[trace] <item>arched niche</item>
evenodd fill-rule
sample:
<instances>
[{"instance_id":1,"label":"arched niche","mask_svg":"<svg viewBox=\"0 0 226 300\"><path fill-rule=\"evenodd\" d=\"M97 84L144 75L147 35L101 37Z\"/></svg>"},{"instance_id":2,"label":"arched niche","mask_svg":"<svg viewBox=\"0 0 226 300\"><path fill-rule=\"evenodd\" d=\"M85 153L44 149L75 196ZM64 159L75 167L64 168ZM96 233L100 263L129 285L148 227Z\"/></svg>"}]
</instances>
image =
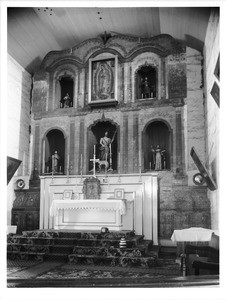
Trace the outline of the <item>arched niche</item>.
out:
<instances>
[{"instance_id":1,"label":"arched niche","mask_svg":"<svg viewBox=\"0 0 226 300\"><path fill-rule=\"evenodd\" d=\"M71 107L73 106L74 90L74 81L72 77L70 76L63 76L59 79L60 87L60 108L66 108Z\"/></svg>"},{"instance_id":2,"label":"arched niche","mask_svg":"<svg viewBox=\"0 0 226 300\"><path fill-rule=\"evenodd\" d=\"M158 83L157 77L158 79L157 72L157 68L151 65L143 65L138 68L136 72L135 81L136 98L139 99L150 99L157 98L157 88L158 86L157 81Z\"/></svg>"},{"instance_id":3,"label":"arched niche","mask_svg":"<svg viewBox=\"0 0 226 300\"><path fill-rule=\"evenodd\" d=\"M55 154L55 150L59 156L57 172L58 173L60 174L65 173L65 139L64 135L62 131L58 129L53 129L47 132L43 141L43 156L42 173L48 173L52 172L52 155Z\"/></svg>"},{"instance_id":4,"label":"arched niche","mask_svg":"<svg viewBox=\"0 0 226 300\"><path fill-rule=\"evenodd\" d=\"M54 94L53 92L54 106L56 108L60 108L73 107L75 106L76 86L76 79L77 75L76 69L72 69L72 67L68 65L63 65L65 66L58 67L60 68L54 71L53 80L53 88ZM69 96L69 100L67 101L67 105L65 105L66 98L64 101L64 97L68 94Z\"/></svg>"},{"instance_id":5,"label":"arched niche","mask_svg":"<svg viewBox=\"0 0 226 300\"><path fill-rule=\"evenodd\" d=\"M154 120L145 126L143 133L143 146L144 166L144 170L159 170L157 171L166 170L171 170L171 157L172 153L171 148L172 143L171 142L172 137L171 136L171 130L168 124L161 120ZM161 152L161 167L156 167L156 153L160 151L158 151L158 145Z\"/></svg>"},{"instance_id":6,"label":"arched niche","mask_svg":"<svg viewBox=\"0 0 226 300\"><path fill-rule=\"evenodd\" d=\"M101 157L101 150L100 140L103 136L104 137L106 130L108 133L108 137L113 140L112 145L111 143L112 161L112 171L116 171L117 170L118 158L117 151L118 153L119 133L119 129L118 125L110 120L107 120L103 121L101 120L94 123L94 124L89 127L88 134L88 139L87 143L88 149L88 155L89 159L88 170L89 171L93 169L93 162L89 160L93 158L94 150L94 146L95 144L96 154L96 158L102 160ZM99 171L97 167L97 172L100 171L105 171L105 166L104 166ZM110 170L110 156L108 159L109 165L109 169L107 170Z\"/></svg>"}]
</instances>

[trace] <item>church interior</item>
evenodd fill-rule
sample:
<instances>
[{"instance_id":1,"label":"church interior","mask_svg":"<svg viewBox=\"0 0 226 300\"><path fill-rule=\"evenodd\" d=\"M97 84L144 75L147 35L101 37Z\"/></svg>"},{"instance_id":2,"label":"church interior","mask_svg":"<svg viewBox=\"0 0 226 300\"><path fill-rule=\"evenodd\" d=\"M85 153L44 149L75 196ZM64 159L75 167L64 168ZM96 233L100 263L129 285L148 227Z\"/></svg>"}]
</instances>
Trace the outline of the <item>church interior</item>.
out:
<instances>
[{"instance_id":1,"label":"church interior","mask_svg":"<svg viewBox=\"0 0 226 300\"><path fill-rule=\"evenodd\" d=\"M8 177L7 194L7 245L8 287L92 286L92 282L104 286L138 286L161 287L168 282L168 286L192 286L219 285L219 106L220 72L219 7L7 7L7 91L8 105L7 124L7 164ZM110 272L109 278L94 282L95 273ZM71 275L62 280L61 271L66 275L74 269L78 270L76 279ZM81 274L84 270L92 272L93 279L84 278ZM25 267L30 270L28 279L23 277ZM128 276L129 272L137 274L136 278Z\"/></svg>"}]
</instances>

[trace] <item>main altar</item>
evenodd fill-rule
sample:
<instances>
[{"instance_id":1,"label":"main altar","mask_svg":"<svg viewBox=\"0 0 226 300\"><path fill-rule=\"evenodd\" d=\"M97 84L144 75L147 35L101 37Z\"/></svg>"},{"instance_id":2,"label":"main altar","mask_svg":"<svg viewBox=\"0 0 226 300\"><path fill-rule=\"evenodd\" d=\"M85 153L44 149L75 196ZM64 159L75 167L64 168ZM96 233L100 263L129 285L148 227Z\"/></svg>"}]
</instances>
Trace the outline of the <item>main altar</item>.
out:
<instances>
[{"instance_id":1,"label":"main altar","mask_svg":"<svg viewBox=\"0 0 226 300\"><path fill-rule=\"evenodd\" d=\"M96 188L92 184L89 187L90 181L87 186L83 183L94 178L86 175L80 176L72 175L44 176L40 176L41 185L40 198L40 229L71 230L101 231L101 227L106 227L111 231L128 230L132 230L139 235L144 235L145 239L153 240L153 244L158 244L158 200L157 202L158 189L157 174L98 174L95 179L99 181L99 187L97 187L99 193L97 198L93 197L96 193L89 192Z\"/></svg>"},{"instance_id":2,"label":"main altar","mask_svg":"<svg viewBox=\"0 0 226 300\"><path fill-rule=\"evenodd\" d=\"M100 230L101 227L106 227L110 230L122 230L122 215L126 215L126 200L109 199L105 200L95 199L71 200L64 200L53 200L50 209L50 216L53 217L53 228L57 230L62 229L87 230Z\"/></svg>"}]
</instances>

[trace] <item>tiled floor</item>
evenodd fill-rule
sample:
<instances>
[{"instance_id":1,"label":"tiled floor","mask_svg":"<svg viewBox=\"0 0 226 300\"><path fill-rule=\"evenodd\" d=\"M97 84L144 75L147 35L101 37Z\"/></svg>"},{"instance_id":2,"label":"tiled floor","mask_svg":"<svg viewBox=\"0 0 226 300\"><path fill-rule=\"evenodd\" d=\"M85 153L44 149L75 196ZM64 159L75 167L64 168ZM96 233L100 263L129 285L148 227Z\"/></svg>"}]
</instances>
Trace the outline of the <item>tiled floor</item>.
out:
<instances>
[{"instance_id":1,"label":"tiled floor","mask_svg":"<svg viewBox=\"0 0 226 300\"><path fill-rule=\"evenodd\" d=\"M172 287L195 286L208 286L219 285L219 276L206 277L198 276L194 278L188 278L181 276L180 268L179 264L168 260L165 265L149 269L113 267L101 266L90 266L70 264L62 262L45 262L41 263L26 261L28 262L18 261L8 261L8 273L7 288L51 287L54 288L65 287L121 287Z\"/></svg>"},{"instance_id":2,"label":"tiled floor","mask_svg":"<svg viewBox=\"0 0 226 300\"><path fill-rule=\"evenodd\" d=\"M62 262L48 262L38 263L34 261L8 261L7 273L8 275L8 281L27 279L28 280L32 279L36 280L40 280L44 279L48 280L61 279L65 280L70 279L75 279L79 280L84 279L105 279L110 278L114 279L121 278L125 280L126 278L130 279L135 278L140 279L145 278L160 277L158 278L164 277L181 276L179 264L172 261L167 261L165 265L149 269L141 268L134 268L112 267L107 266L81 265L70 264ZM11 287L10 283L8 286Z\"/></svg>"}]
</instances>

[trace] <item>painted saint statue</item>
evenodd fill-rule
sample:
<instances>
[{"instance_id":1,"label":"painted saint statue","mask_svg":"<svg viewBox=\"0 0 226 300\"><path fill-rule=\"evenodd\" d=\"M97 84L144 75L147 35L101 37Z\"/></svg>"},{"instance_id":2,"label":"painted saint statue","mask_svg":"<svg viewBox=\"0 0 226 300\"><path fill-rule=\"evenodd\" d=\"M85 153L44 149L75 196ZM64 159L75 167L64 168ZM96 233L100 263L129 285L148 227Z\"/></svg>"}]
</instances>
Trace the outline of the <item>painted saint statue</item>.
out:
<instances>
[{"instance_id":1,"label":"painted saint statue","mask_svg":"<svg viewBox=\"0 0 226 300\"><path fill-rule=\"evenodd\" d=\"M165 153L165 150L161 150L159 145L157 145L155 152L156 153L155 162L155 170L162 170L162 157L164 151Z\"/></svg>"},{"instance_id":2,"label":"painted saint statue","mask_svg":"<svg viewBox=\"0 0 226 300\"><path fill-rule=\"evenodd\" d=\"M57 152L56 150L55 152L52 156L52 171L53 173L57 173L58 171L58 165L60 157Z\"/></svg>"},{"instance_id":3,"label":"painted saint statue","mask_svg":"<svg viewBox=\"0 0 226 300\"><path fill-rule=\"evenodd\" d=\"M100 151L101 149L100 159L103 161L107 161L109 157L110 150L110 146L112 142L112 141L108 136L108 131L106 131L104 135L105 136L100 139L100 146L101 144Z\"/></svg>"},{"instance_id":4,"label":"painted saint statue","mask_svg":"<svg viewBox=\"0 0 226 300\"><path fill-rule=\"evenodd\" d=\"M110 158L110 154L112 154L111 151L111 145L113 142L116 134L116 130L115 132L112 139L108 137L108 131L105 131L104 138L103 136L100 140L100 146L101 144L100 151L101 151L100 158L101 161L106 161Z\"/></svg>"}]
</instances>

